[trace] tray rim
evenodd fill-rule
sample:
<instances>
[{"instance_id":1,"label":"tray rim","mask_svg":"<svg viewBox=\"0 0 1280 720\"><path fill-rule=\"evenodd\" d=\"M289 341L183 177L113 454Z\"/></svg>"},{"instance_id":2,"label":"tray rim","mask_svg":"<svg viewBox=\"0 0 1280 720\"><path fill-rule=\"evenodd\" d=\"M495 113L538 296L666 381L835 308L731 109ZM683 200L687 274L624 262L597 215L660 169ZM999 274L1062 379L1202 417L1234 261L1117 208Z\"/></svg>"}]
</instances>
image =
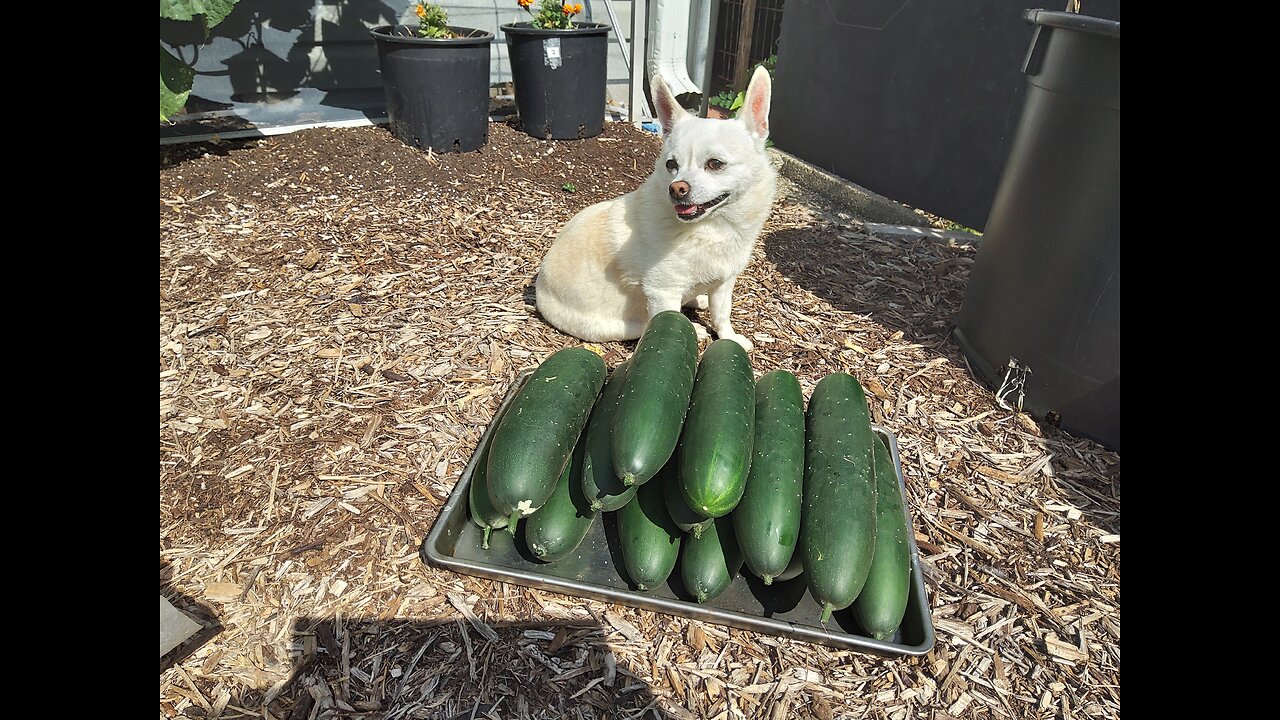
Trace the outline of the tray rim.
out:
<instances>
[{"instance_id":1,"label":"tray rim","mask_svg":"<svg viewBox=\"0 0 1280 720\"><path fill-rule=\"evenodd\" d=\"M475 562L441 554L434 549L447 524L445 519L459 510L467 513L467 494L481 449L497 425L492 419L485 428L462 473L419 548L420 558L424 563L461 574L520 585L576 597L615 603L684 618L706 621L763 634L787 637L837 648L872 653L884 656L923 656L935 647L936 637L927 587L924 582L905 483L895 434L889 429L874 423L871 428L885 440L892 459L905 512L908 520L912 587L923 608L923 640L915 645L888 642L841 631L836 632L786 620L779 620L627 590L580 582L498 565ZM517 374L493 418L501 418L507 407L532 374L532 369Z\"/></svg>"}]
</instances>

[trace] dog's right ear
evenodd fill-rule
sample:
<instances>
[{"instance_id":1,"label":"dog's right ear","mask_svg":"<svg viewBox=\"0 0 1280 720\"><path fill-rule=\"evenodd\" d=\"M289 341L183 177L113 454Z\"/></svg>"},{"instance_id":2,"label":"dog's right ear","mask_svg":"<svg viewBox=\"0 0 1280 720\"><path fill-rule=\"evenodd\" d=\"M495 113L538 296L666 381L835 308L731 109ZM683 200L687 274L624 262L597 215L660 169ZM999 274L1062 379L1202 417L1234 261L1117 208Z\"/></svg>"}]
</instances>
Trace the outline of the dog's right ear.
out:
<instances>
[{"instance_id":1,"label":"dog's right ear","mask_svg":"<svg viewBox=\"0 0 1280 720\"><path fill-rule=\"evenodd\" d=\"M689 113L678 103L665 82L659 75L655 75L651 82L651 92L656 111L661 125L664 137L669 136L672 129L677 122L689 117Z\"/></svg>"}]
</instances>

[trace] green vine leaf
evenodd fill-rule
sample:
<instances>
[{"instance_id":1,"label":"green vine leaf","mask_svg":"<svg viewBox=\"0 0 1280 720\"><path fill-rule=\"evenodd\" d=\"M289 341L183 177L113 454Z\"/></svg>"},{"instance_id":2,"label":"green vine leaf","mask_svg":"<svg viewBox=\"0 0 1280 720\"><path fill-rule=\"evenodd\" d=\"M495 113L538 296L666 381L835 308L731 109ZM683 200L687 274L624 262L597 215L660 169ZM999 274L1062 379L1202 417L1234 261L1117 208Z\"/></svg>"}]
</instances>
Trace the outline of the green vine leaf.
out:
<instances>
[{"instance_id":1,"label":"green vine leaf","mask_svg":"<svg viewBox=\"0 0 1280 720\"><path fill-rule=\"evenodd\" d=\"M160 121L165 121L184 106L191 91L195 73L194 69L175 57L162 46L160 50Z\"/></svg>"},{"instance_id":2,"label":"green vine leaf","mask_svg":"<svg viewBox=\"0 0 1280 720\"><path fill-rule=\"evenodd\" d=\"M223 20L233 9L238 0L160 0L160 17L169 19L184 21L191 20L200 15L205 17L206 28L211 28Z\"/></svg>"}]
</instances>

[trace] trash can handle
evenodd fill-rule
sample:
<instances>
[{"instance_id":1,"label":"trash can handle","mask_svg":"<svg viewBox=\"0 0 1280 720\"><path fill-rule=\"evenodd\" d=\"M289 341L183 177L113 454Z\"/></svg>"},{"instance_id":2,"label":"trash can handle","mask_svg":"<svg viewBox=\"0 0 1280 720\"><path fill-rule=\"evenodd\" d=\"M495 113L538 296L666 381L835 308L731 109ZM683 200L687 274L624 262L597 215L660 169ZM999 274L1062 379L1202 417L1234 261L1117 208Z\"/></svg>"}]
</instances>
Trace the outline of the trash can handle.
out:
<instances>
[{"instance_id":1,"label":"trash can handle","mask_svg":"<svg viewBox=\"0 0 1280 720\"><path fill-rule=\"evenodd\" d=\"M1029 76L1034 76L1039 74L1048 43L1048 38L1051 28L1037 22L1038 16L1042 10L1036 9L1032 9L1024 11L1024 19L1035 25L1034 33L1024 60L1022 71Z\"/></svg>"},{"instance_id":2,"label":"trash can handle","mask_svg":"<svg viewBox=\"0 0 1280 720\"><path fill-rule=\"evenodd\" d=\"M1100 37L1120 39L1120 22L1071 12L1054 11L1042 9L1028 9L1023 11L1023 16L1026 21L1035 25L1035 31L1023 65L1023 72L1029 76L1039 75L1051 31L1057 27L1069 32L1080 32Z\"/></svg>"}]
</instances>

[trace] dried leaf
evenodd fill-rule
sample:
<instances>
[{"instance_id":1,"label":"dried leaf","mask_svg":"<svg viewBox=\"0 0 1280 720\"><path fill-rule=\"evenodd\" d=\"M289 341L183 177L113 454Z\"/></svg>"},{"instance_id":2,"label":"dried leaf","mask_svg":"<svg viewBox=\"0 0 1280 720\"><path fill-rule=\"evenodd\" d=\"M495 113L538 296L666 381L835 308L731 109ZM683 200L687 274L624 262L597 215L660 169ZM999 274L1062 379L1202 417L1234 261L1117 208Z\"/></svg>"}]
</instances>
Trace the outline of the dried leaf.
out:
<instances>
[{"instance_id":1,"label":"dried leaf","mask_svg":"<svg viewBox=\"0 0 1280 720\"><path fill-rule=\"evenodd\" d=\"M993 467L987 466L979 466L976 471L985 476L1004 482L1012 484L1018 484L1028 482L1028 478L1003 471Z\"/></svg>"},{"instance_id":2,"label":"dried leaf","mask_svg":"<svg viewBox=\"0 0 1280 720\"><path fill-rule=\"evenodd\" d=\"M1071 644L1058 639L1055 635L1049 634L1044 638L1044 642L1046 650L1050 655L1072 661L1082 661L1088 659L1088 653Z\"/></svg>"},{"instance_id":3,"label":"dried leaf","mask_svg":"<svg viewBox=\"0 0 1280 720\"><path fill-rule=\"evenodd\" d=\"M875 396L883 400L890 400L892 397L878 380L872 377L866 377L862 380L867 390L871 391Z\"/></svg>"},{"instance_id":4,"label":"dried leaf","mask_svg":"<svg viewBox=\"0 0 1280 720\"><path fill-rule=\"evenodd\" d=\"M217 602L231 602L237 600L243 591L242 586L236 583L222 582L212 582L205 585L204 597L209 600Z\"/></svg>"},{"instance_id":5,"label":"dried leaf","mask_svg":"<svg viewBox=\"0 0 1280 720\"><path fill-rule=\"evenodd\" d=\"M697 623L691 622L688 626L686 637L686 642L696 653L700 653L706 645L706 635Z\"/></svg>"},{"instance_id":6,"label":"dried leaf","mask_svg":"<svg viewBox=\"0 0 1280 720\"><path fill-rule=\"evenodd\" d=\"M645 642L645 636L631 623L617 613L610 611L605 611L605 620L616 630L622 634L626 639L632 642Z\"/></svg>"},{"instance_id":7,"label":"dried leaf","mask_svg":"<svg viewBox=\"0 0 1280 720\"><path fill-rule=\"evenodd\" d=\"M821 694L814 694L812 702L812 708L814 716L819 720L834 720L834 713L832 707Z\"/></svg>"},{"instance_id":8,"label":"dried leaf","mask_svg":"<svg viewBox=\"0 0 1280 720\"><path fill-rule=\"evenodd\" d=\"M548 653L553 654L557 653L567 639L567 629L564 627L560 627L557 631L548 647Z\"/></svg>"}]
</instances>

